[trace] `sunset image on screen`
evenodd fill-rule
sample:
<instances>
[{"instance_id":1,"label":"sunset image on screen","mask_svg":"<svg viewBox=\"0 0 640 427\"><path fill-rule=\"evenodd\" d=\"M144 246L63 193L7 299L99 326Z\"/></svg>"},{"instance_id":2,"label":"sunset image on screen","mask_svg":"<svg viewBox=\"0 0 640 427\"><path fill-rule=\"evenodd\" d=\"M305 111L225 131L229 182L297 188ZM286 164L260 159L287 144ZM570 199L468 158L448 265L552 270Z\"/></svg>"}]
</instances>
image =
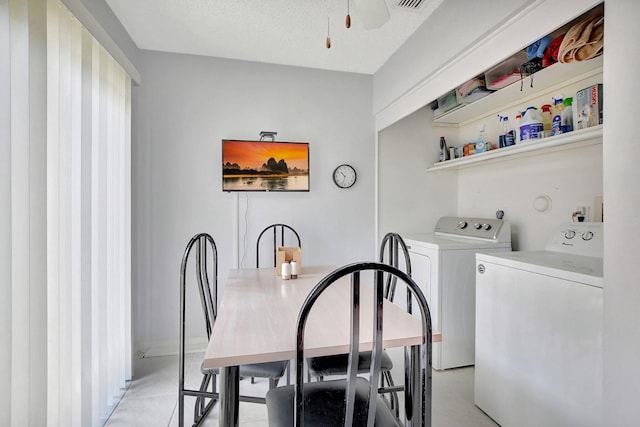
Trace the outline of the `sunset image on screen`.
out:
<instances>
[{"instance_id":1,"label":"sunset image on screen","mask_svg":"<svg viewBox=\"0 0 640 427\"><path fill-rule=\"evenodd\" d=\"M223 191L308 191L309 187L308 175L309 171L309 148L308 143L278 142L223 140L222 167L223 165Z\"/></svg>"},{"instance_id":2,"label":"sunset image on screen","mask_svg":"<svg viewBox=\"0 0 640 427\"><path fill-rule=\"evenodd\" d=\"M308 148L307 144L299 143L284 143L245 141L230 141L224 144L223 155L223 159L225 163L235 163L244 169L258 169L272 157L276 162L282 159L291 167L308 170Z\"/></svg>"}]
</instances>

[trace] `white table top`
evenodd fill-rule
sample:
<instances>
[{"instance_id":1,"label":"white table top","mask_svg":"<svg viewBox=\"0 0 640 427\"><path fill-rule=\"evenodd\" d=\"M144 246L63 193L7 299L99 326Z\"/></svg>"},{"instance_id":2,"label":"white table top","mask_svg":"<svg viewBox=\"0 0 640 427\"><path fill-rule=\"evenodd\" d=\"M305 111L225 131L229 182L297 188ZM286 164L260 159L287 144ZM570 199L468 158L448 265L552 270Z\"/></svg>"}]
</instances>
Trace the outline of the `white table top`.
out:
<instances>
[{"instance_id":1,"label":"white table top","mask_svg":"<svg viewBox=\"0 0 640 427\"><path fill-rule=\"evenodd\" d=\"M225 289L219 304L219 311L204 360L204 368L211 368L283 360L295 359L296 324L299 311L305 299L313 287L335 267L328 266L303 266L303 274L292 280L283 280L275 274L275 268L258 268L230 270ZM333 285L321 296L312 309L307 325L305 341L305 357L348 352L349 331L348 308L350 303L349 292L349 277L344 277L344 286ZM385 348L420 344L422 333L419 319L407 313L400 307L385 300L383 335ZM361 351L370 350L372 337L371 292L363 279L361 290Z\"/></svg>"}]
</instances>

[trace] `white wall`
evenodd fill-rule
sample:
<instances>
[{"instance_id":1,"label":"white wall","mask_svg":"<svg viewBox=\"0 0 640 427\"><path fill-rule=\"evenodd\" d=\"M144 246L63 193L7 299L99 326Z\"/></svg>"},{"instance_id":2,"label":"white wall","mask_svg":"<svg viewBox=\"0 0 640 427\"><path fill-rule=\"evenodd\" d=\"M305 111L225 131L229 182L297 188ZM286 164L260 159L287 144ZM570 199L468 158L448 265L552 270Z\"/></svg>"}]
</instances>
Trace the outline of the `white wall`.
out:
<instances>
[{"instance_id":1,"label":"white wall","mask_svg":"<svg viewBox=\"0 0 640 427\"><path fill-rule=\"evenodd\" d=\"M640 417L640 407L636 398L640 390L640 368L638 362L640 351L640 312L637 307L640 300L640 268L638 244L640 233L640 193L638 186L640 175L636 153L638 142L638 113L633 104L633 95L640 91L640 83L637 78L637 71L640 64L640 51L634 46L640 35L637 19L640 14L640 3L634 0L607 0L605 4L605 36L606 50L604 68L604 103L605 107L604 154L605 255L604 266L605 281L604 300L604 418L610 426L636 426Z\"/></svg>"},{"instance_id":2,"label":"white wall","mask_svg":"<svg viewBox=\"0 0 640 427\"><path fill-rule=\"evenodd\" d=\"M459 215L494 218L496 210L500 209L505 212L505 219L510 221L512 226L512 246L514 250L542 250L552 232L560 223L573 221L571 215L577 206L591 206L595 196L602 196L602 148L600 144L574 150L562 151L522 158L506 159L500 162L463 169L459 173ZM541 195L547 195L551 200L551 209L547 212L539 212L534 209L534 199Z\"/></svg>"},{"instance_id":3,"label":"white wall","mask_svg":"<svg viewBox=\"0 0 640 427\"><path fill-rule=\"evenodd\" d=\"M202 57L148 52L141 56L142 84L135 90L133 154L133 235L134 339L138 349L148 355L177 351L179 269L182 252L190 237L197 232L210 232L218 245L220 261L219 277L223 286L228 269L234 266L237 250L244 267L255 267L255 240L261 229L273 222L287 222L301 234L304 264L338 264L375 257L374 226L374 143L372 104L372 76L361 75ZM277 140L310 142L311 191L307 193L222 193L221 188L221 142L223 138L258 139L260 130L278 131ZM349 190L339 190L332 182L332 171L339 163L353 163L359 176L356 185ZM203 335L203 327L199 324L188 335ZM237 224L240 233L238 242L234 231Z\"/></svg>"},{"instance_id":4,"label":"white wall","mask_svg":"<svg viewBox=\"0 0 640 427\"><path fill-rule=\"evenodd\" d=\"M11 173L10 90L11 86L10 71L10 59L8 53L10 48L9 15L7 2L1 2L0 7L0 49L3 53L0 57L0 283L3 283L0 287L0 377L6 379L0 383L0 402L5 402L0 407L0 425L9 425L11 418L10 406L11 392L11 285L11 197Z\"/></svg>"},{"instance_id":5,"label":"white wall","mask_svg":"<svg viewBox=\"0 0 640 427\"><path fill-rule=\"evenodd\" d=\"M442 128L434 129L431 125L431 110L426 108L417 111L399 122L379 132L378 137L378 235L382 236L388 232L406 233L427 232L433 230L436 220L441 216L457 214L457 203L458 181L455 173L446 171L441 174L431 174L426 171L427 166L438 161L439 153L437 149L440 134L448 140L455 130Z\"/></svg>"}]
</instances>

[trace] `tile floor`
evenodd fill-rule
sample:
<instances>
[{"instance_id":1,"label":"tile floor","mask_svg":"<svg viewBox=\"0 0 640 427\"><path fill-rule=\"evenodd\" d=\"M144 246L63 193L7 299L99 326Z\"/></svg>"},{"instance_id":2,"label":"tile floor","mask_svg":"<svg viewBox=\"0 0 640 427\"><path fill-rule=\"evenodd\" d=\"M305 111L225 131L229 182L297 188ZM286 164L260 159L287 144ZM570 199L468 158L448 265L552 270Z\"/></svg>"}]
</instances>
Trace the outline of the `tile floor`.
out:
<instances>
[{"instance_id":1,"label":"tile floor","mask_svg":"<svg viewBox=\"0 0 640 427\"><path fill-rule=\"evenodd\" d=\"M120 402L105 425L109 427L157 427L161 426L178 427L177 414L178 356L167 356L137 359L134 365L134 377ZM434 427L494 427L498 425L473 404L473 367L433 372L433 411L432 418ZM265 405L241 402L240 407L240 425L244 427L267 427L267 413ZM186 355L187 387L198 388L200 379L199 366L204 353L195 353ZM256 379L256 384L252 384L246 379L241 381L241 394L249 394L264 396L268 387L268 380ZM218 409L216 404L203 426L218 426ZM191 425L193 401L188 398L185 410L185 425ZM395 379L402 378L402 372L398 372L393 375ZM395 359L401 357L401 353L391 356Z\"/></svg>"}]
</instances>

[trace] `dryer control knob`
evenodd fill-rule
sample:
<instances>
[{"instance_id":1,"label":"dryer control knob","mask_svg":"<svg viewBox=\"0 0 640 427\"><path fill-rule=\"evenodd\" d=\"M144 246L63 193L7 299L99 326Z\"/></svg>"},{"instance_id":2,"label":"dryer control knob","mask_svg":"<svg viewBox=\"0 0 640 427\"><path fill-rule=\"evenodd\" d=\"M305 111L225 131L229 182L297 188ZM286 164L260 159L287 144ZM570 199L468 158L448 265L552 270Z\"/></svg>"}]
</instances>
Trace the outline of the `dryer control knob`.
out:
<instances>
[{"instance_id":1,"label":"dryer control knob","mask_svg":"<svg viewBox=\"0 0 640 427\"><path fill-rule=\"evenodd\" d=\"M589 231L582 233L582 239L586 241L588 241L590 240L594 237L593 232Z\"/></svg>"},{"instance_id":2,"label":"dryer control knob","mask_svg":"<svg viewBox=\"0 0 640 427\"><path fill-rule=\"evenodd\" d=\"M465 229L467 226L468 225L466 221L460 221L457 225L458 228L461 229Z\"/></svg>"},{"instance_id":3,"label":"dryer control knob","mask_svg":"<svg viewBox=\"0 0 640 427\"><path fill-rule=\"evenodd\" d=\"M474 223L474 228L478 230L480 230L482 228L482 224L478 223Z\"/></svg>"},{"instance_id":4,"label":"dryer control knob","mask_svg":"<svg viewBox=\"0 0 640 427\"><path fill-rule=\"evenodd\" d=\"M491 230L492 227L491 224L487 224L489 223L482 225L483 230L487 231Z\"/></svg>"},{"instance_id":5,"label":"dryer control knob","mask_svg":"<svg viewBox=\"0 0 640 427\"><path fill-rule=\"evenodd\" d=\"M574 230L567 230L564 235L566 239L572 239L574 238L576 233L575 232Z\"/></svg>"}]
</instances>

